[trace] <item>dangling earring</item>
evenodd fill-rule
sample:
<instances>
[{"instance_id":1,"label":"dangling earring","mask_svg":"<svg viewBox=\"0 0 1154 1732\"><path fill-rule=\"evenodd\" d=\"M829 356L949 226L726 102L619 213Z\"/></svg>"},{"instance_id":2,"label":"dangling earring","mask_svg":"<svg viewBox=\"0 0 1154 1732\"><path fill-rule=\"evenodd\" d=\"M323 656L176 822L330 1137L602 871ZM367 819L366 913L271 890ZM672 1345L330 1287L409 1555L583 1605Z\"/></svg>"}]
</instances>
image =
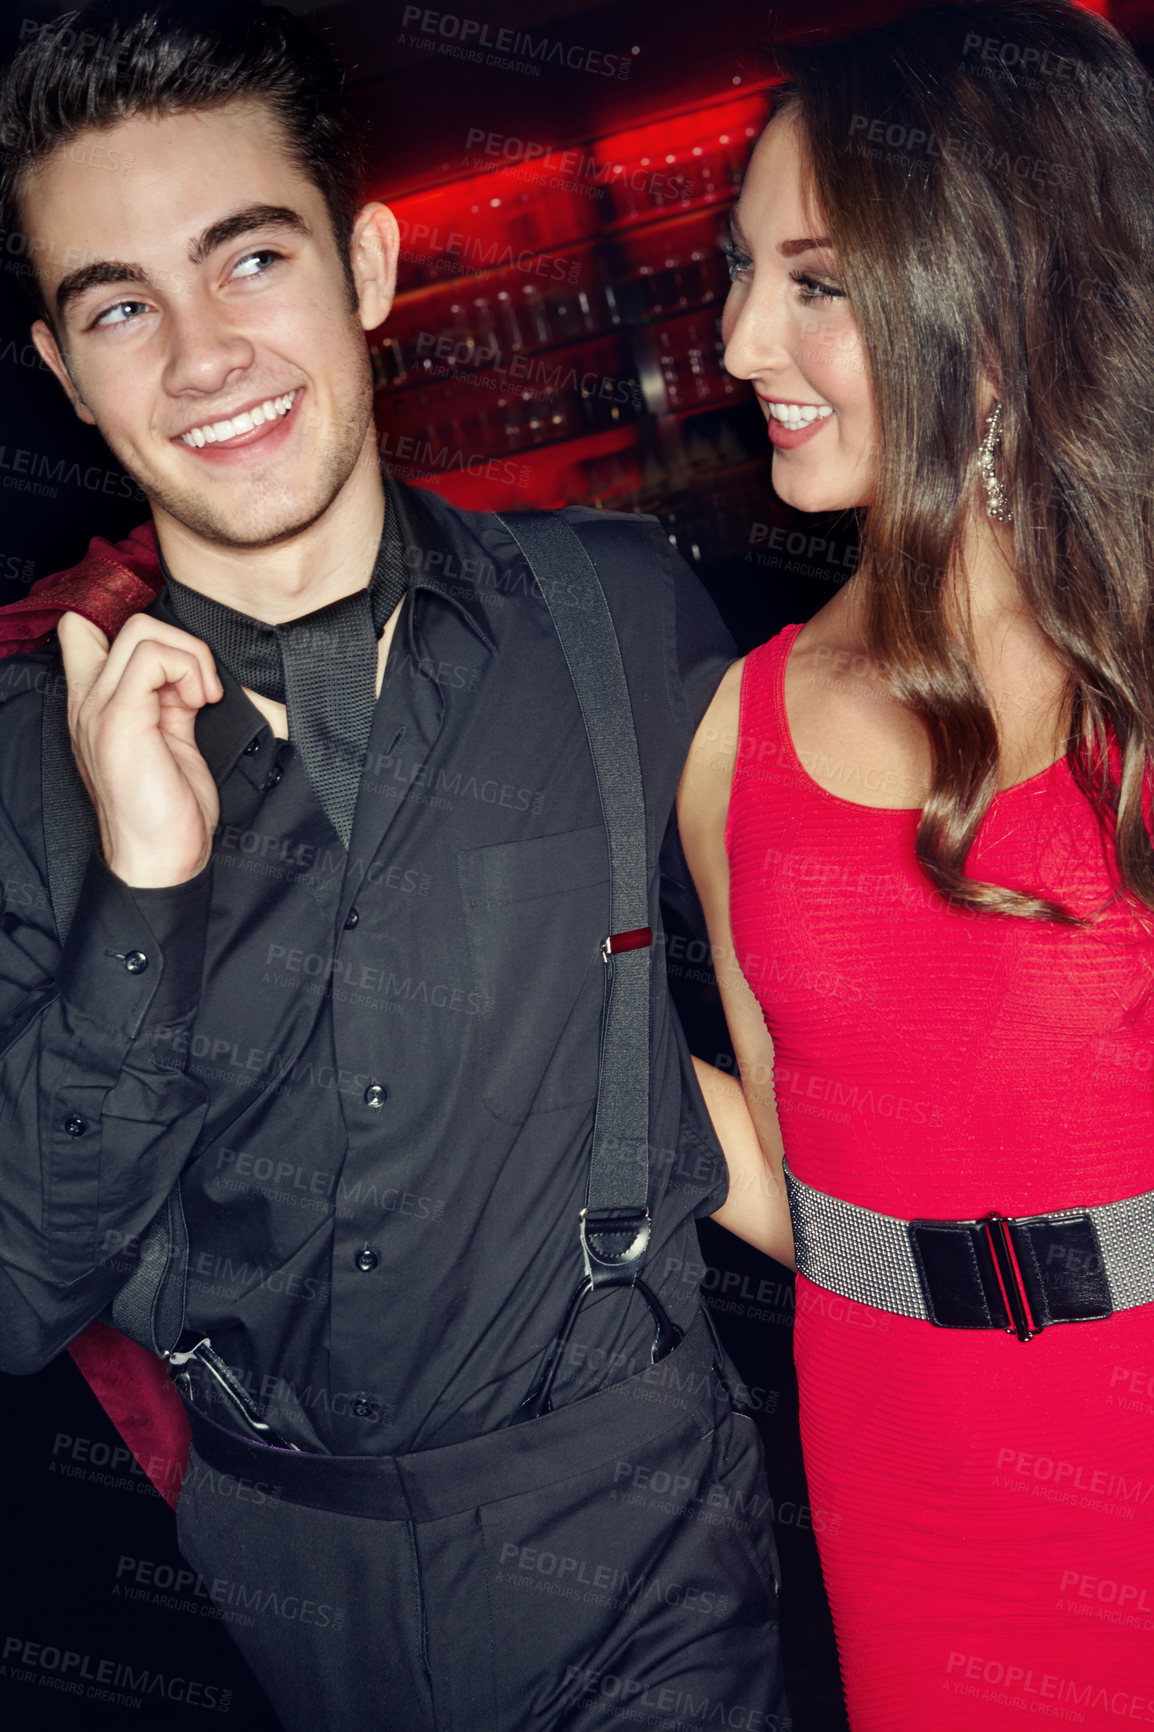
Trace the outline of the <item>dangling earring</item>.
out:
<instances>
[{"instance_id":1,"label":"dangling earring","mask_svg":"<svg viewBox=\"0 0 1154 1732\"><path fill-rule=\"evenodd\" d=\"M1001 441L1002 403L996 400L985 421L986 431L978 449L977 460L985 490L987 515L996 520L1007 523L1013 522L1012 514L1008 508L1006 490L994 467L994 453Z\"/></svg>"}]
</instances>

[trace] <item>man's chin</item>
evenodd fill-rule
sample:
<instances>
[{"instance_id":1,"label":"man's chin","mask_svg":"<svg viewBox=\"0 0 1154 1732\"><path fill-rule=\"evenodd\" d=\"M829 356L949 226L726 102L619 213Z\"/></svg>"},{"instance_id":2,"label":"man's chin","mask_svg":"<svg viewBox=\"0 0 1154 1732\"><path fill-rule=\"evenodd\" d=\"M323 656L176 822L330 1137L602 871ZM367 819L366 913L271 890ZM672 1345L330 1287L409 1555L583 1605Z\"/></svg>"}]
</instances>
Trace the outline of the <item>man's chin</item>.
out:
<instances>
[{"instance_id":1,"label":"man's chin","mask_svg":"<svg viewBox=\"0 0 1154 1732\"><path fill-rule=\"evenodd\" d=\"M264 503L260 508L226 512L211 508L203 502L150 491L144 489L155 514L166 516L186 531L214 545L240 550L266 549L289 542L315 524L331 506L339 488L307 503L298 499Z\"/></svg>"}]
</instances>

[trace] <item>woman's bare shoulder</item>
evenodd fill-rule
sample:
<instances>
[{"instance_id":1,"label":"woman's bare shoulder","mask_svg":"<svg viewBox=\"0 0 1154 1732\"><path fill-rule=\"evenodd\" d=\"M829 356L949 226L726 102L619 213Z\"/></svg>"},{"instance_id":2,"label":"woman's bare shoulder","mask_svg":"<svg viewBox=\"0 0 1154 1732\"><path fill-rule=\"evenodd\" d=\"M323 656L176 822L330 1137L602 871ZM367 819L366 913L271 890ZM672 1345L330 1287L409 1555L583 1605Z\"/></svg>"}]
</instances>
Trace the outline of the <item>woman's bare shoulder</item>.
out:
<instances>
[{"instance_id":1,"label":"woman's bare shoulder","mask_svg":"<svg viewBox=\"0 0 1154 1732\"><path fill-rule=\"evenodd\" d=\"M731 664L725 673L695 735L694 748L717 760L719 768L723 767L722 760L727 761L731 771L736 757L740 720L741 689L747 657L742 657Z\"/></svg>"},{"instance_id":2,"label":"woman's bare shoulder","mask_svg":"<svg viewBox=\"0 0 1154 1732\"><path fill-rule=\"evenodd\" d=\"M738 747L742 677L746 661L744 657L731 664L726 671L694 736L683 773L678 799L678 810L683 838L688 830L724 823Z\"/></svg>"}]
</instances>

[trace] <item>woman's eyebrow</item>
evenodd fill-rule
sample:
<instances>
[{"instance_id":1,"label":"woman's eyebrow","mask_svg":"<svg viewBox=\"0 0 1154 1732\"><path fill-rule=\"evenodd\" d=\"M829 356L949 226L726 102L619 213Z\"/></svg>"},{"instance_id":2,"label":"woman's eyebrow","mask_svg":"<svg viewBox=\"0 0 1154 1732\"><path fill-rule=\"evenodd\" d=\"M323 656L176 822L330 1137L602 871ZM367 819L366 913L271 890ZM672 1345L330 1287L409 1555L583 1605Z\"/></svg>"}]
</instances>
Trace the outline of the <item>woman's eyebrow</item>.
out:
<instances>
[{"instance_id":1,"label":"woman's eyebrow","mask_svg":"<svg viewBox=\"0 0 1154 1732\"><path fill-rule=\"evenodd\" d=\"M826 249L831 247L832 243L829 237L805 237L783 241L778 246L778 251L786 258L794 258L808 251Z\"/></svg>"},{"instance_id":2,"label":"woman's eyebrow","mask_svg":"<svg viewBox=\"0 0 1154 1732\"><path fill-rule=\"evenodd\" d=\"M734 207L729 214L729 224L734 241L745 252L749 251L748 243Z\"/></svg>"},{"instance_id":3,"label":"woman's eyebrow","mask_svg":"<svg viewBox=\"0 0 1154 1732\"><path fill-rule=\"evenodd\" d=\"M826 236L802 237L781 241L776 249L784 258L791 259L807 252L832 248L832 240ZM729 215L729 221L734 240L744 251L749 252L749 245L734 208Z\"/></svg>"}]
</instances>

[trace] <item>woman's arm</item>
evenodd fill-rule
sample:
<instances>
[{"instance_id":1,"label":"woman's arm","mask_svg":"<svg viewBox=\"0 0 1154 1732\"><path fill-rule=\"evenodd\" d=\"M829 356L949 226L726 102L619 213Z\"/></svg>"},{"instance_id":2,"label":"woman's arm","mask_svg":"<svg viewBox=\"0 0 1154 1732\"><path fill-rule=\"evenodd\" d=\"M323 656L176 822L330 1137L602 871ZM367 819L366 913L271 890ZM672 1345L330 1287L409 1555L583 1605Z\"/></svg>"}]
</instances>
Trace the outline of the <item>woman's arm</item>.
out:
<instances>
[{"instance_id":1,"label":"woman's arm","mask_svg":"<svg viewBox=\"0 0 1154 1732\"><path fill-rule=\"evenodd\" d=\"M737 1236L789 1268L795 1267L793 1240L780 1160L765 1155L747 1106L740 1082L695 1057L692 1062L716 1133L724 1152L731 1182L726 1201L711 1217Z\"/></svg>"},{"instance_id":2,"label":"woman's arm","mask_svg":"<svg viewBox=\"0 0 1154 1732\"><path fill-rule=\"evenodd\" d=\"M783 1150L773 1091L773 1046L762 1013L734 955L729 916L729 868L723 840L737 746L742 661L729 668L695 736L679 788L678 817L683 847L705 915L716 976L742 1083L695 1058L695 1069L730 1172L728 1197L713 1219L788 1267L794 1267L793 1241L782 1168Z\"/></svg>"}]
</instances>

